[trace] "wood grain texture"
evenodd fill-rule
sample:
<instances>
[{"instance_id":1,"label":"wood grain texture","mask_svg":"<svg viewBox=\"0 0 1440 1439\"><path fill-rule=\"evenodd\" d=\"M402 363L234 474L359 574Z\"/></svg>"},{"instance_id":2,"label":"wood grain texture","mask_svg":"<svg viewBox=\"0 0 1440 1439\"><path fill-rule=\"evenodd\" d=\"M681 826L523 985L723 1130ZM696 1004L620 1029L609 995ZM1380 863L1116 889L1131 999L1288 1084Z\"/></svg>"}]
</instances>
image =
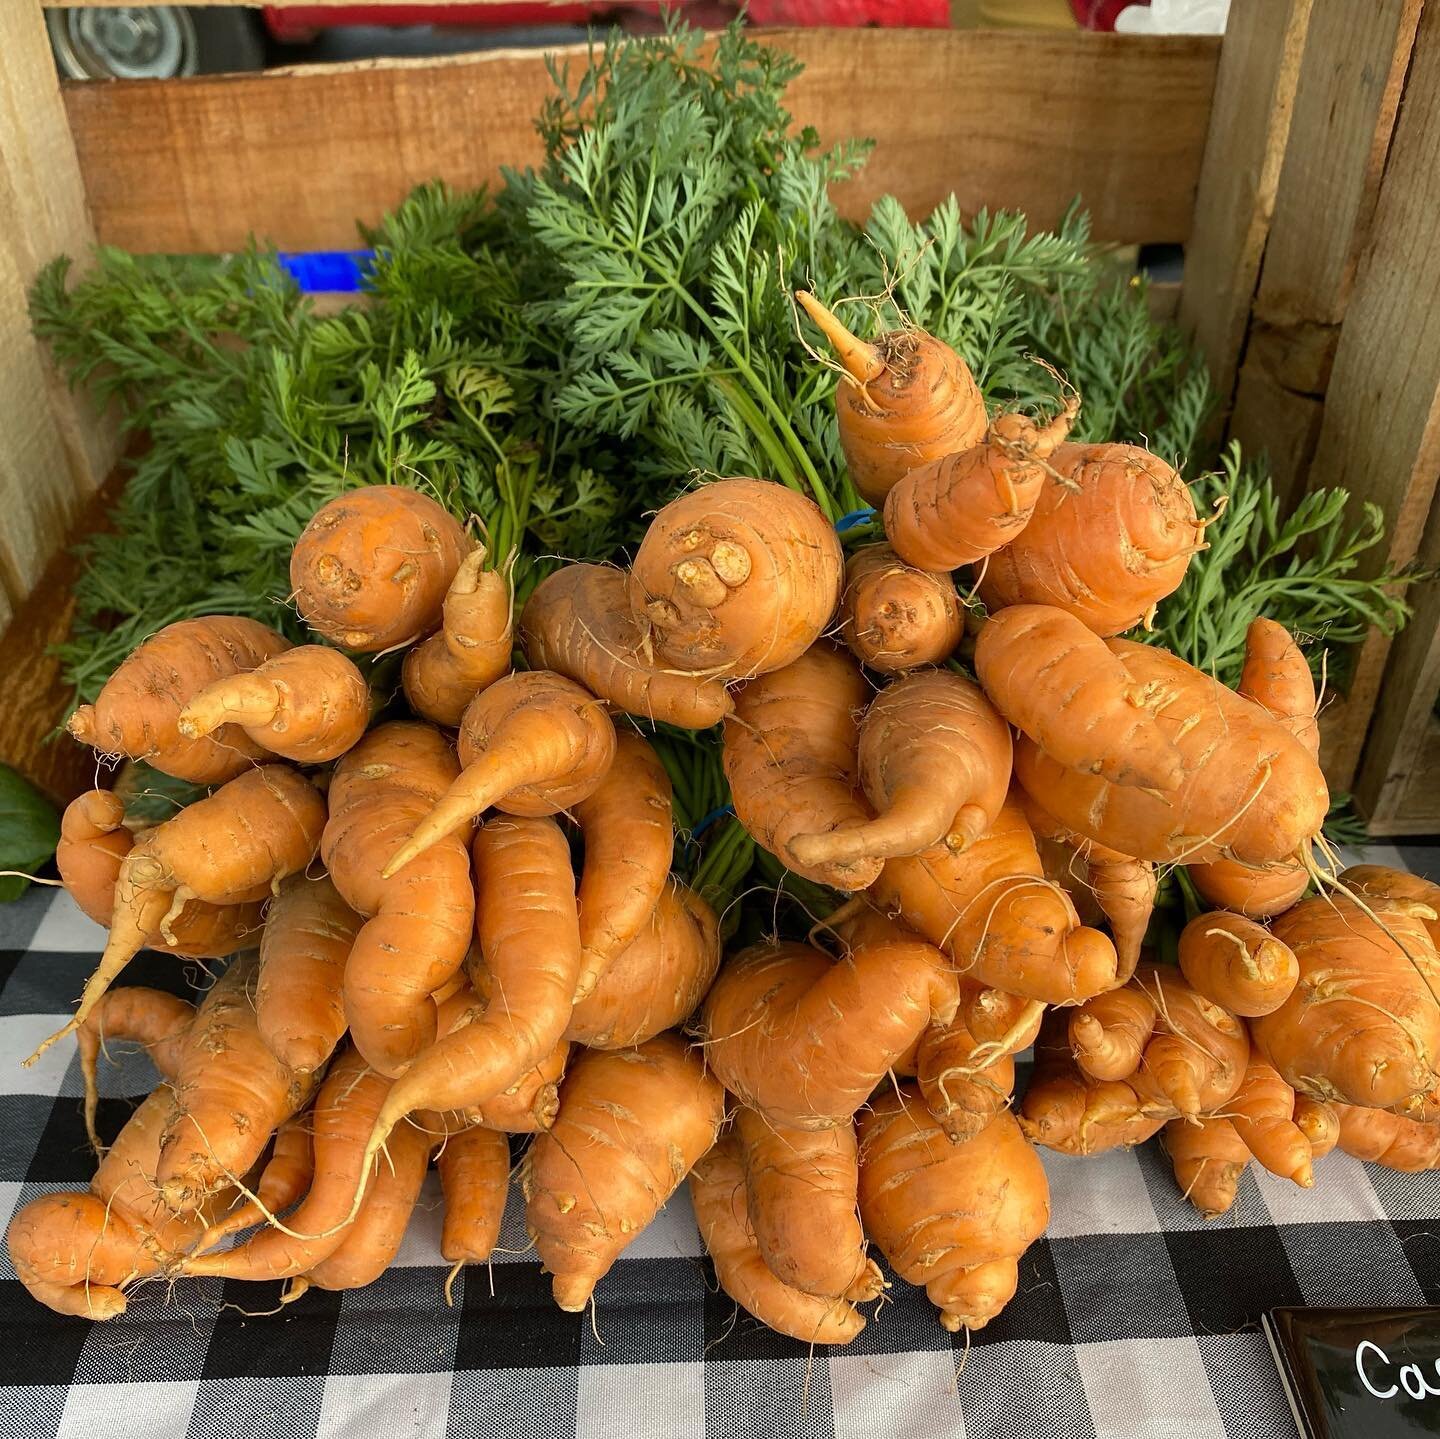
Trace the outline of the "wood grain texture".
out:
<instances>
[{"instance_id":1,"label":"wood grain texture","mask_svg":"<svg viewBox=\"0 0 1440 1439\"><path fill-rule=\"evenodd\" d=\"M1210 126L1200 177L1194 230L1187 246L1181 322L1195 337L1208 362L1222 413L1228 412L1284 158L1313 0L1257 0L1232 6L1221 53Z\"/></svg>"},{"instance_id":2,"label":"wood grain texture","mask_svg":"<svg viewBox=\"0 0 1440 1439\"><path fill-rule=\"evenodd\" d=\"M1416 558L1440 479L1440 312L1433 300L1440 292L1440 248L1435 239L1435 188L1440 169L1440 6L1427 6L1420 19L1404 98L1367 245L1362 253L1353 294L1341 331L1309 485L1349 488L1356 500L1378 503L1386 519L1387 543L1369 564L1372 574L1383 562L1402 567ZM1373 632L1359 649L1347 694L1348 731L1336 741L1331 782L1348 789L1356 768L1385 669L1391 642Z\"/></svg>"},{"instance_id":3,"label":"wood grain texture","mask_svg":"<svg viewBox=\"0 0 1440 1439\"><path fill-rule=\"evenodd\" d=\"M1440 579L1431 579L1411 593L1415 611L1410 623L1393 644L1355 785L1356 801L1373 835L1440 833L1440 722L1435 713L1436 698L1440 693ZM1434 510L1417 557L1422 566L1433 573L1440 565L1440 510Z\"/></svg>"},{"instance_id":4,"label":"wood grain texture","mask_svg":"<svg viewBox=\"0 0 1440 1439\"><path fill-rule=\"evenodd\" d=\"M1279 178L1256 304L1257 315L1276 324L1340 322L1352 288L1358 259L1374 211L1422 5L1420 0L1368 0L1362 4L1317 4L1307 35L1284 161Z\"/></svg>"},{"instance_id":5,"label":"wood grain texture","mask_svg":"<svg viewBox=\"0 0 1440 1439\"><path fill-rule=\"evenodd\" d=\"M0 674L5 677L5 698L0 707L0 762L11 765L61 806L96 782L96 760L92 751L56 730L68 712L72 696L61 678L59 661L46 651L68 635L75 604L73 589L82 564L68 545L55 552L29 597L17 606L12 623L0 635ZM73 542L104 527L108 510L120 493L121 477L118 468L80 511L69 538Z\"/></svg>"},{"instance_id":6,"label":"wood grain texture","mask_svg":"<svg viewBox=\"0 0 1440 1439\"><path fill-rule=\"evenodd\" d=\"M1247 456L1267 456L1272 479L1283 507L1292 506L1304 491L1306 474L1317 444L1323 416L1323 400L1314 395L1299 392L1278 383L1264 364L1248 352L1238 377L1229 428L1230 437L1238 440Z\"/></svg>"},{"instance_id":7,"label":"wood grain texture","mask_svg":"<svg viewBox=\"0 0 1440 1439\"><path fill-rule=\"evenodd\" d=\"M237 248L253 233L286 248L315 249L354 244L356 218L375 220L420 180L437 176L463 187L496 180L502 164L525 165L541 157L532 121L551 84L537 52L491 52L449 59L300 68L257 75L66 86L65 97L98 234L107 242L142 251L205 252ZM863 30L776 32L764 38L795 53L807 66L787 97L799 122L814 124L825 142L867 132L879 143L865 174L836 193L845 212L862 216L877 196L891 190L916 214L925 213L953 190L968 212L984 206L1023 209L1037 225L1052 225L1077 194L1091 210L1097 239L1182 241L1190 231L1219 43L1203 37L1146 39L1095 34Z\"/></svg>"},{"instance_id":8,"label":"wood grain texture","mask_svg":"<svg viewBox=\"0 0 1440 1439\"><path fill-rule=\"evenodd\" d=\"M0 416L4 417L5 441L0 453L0 584L11 608L33 588L51 555L62 542L80 503L104 475L112 456L104 431L58 384L41 349L30 334L26 293L40 266L60 251L85 251L92 242L82 183L40 10L23 5L0 6L0 356Z\"/></svg>"}]
</instances>

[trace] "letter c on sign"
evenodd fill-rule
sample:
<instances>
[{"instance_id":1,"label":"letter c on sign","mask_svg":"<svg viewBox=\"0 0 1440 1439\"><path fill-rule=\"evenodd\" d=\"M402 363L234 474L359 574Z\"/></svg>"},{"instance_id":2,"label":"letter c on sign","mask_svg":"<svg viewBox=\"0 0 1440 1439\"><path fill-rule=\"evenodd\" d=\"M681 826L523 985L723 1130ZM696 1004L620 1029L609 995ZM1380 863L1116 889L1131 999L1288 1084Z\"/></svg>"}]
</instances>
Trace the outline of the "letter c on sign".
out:
<instances>
[{"instance_id":1,"label":"letter c on sign","mask_svg":"<svg viewBox=\"0 0 1440 1439\"><path fill-rule=\"evenodd\" d=\"M1371 1341L1365 1339L1356 1348L1356 1368L1363 1385L1375 1398L1386 1399L1393 1397L1399 1392L1398 1386L1393 1384L1387 1389L1376 1388L1366 1373L1364 1363L1365 1351L1369 1350L1379 1357L1380 1361L1386 1364L1390 1362L1385 1351Z\"/></svg>"}]
</instances>

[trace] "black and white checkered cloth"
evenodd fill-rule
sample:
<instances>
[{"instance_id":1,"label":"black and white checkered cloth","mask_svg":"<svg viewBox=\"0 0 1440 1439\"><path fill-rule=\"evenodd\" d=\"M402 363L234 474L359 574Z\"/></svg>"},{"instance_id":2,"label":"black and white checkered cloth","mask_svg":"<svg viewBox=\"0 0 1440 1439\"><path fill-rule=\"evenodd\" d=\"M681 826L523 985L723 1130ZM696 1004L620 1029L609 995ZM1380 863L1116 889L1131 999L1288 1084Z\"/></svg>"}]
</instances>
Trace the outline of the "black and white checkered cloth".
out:
<instances>
[{"instance_id":1,"label":"black and white checkered cloth","mask_svg":"<svg viewBox=\"0 0 1440 1439\"><path fill-rule=\"evenodd\" d=\"M978 1436L1124 1436L1128 1439L1295 1436L1294 1426L1258 1324L1262 1312L1277 1305L1416 1305L1440 1300L1440 1174L1402 1176L1334 1154L1319 1167L1315 1190L1306 1192L1249 1166L1233 1213L1206 1224L1180 1196L1165 1159L1155 1147L1075 1161L1044 1152L1053 1201L1049 1233L1023 1257L1018 1297L969 1344L942 1331L924 1294L900 1282L847 1349L819 1353L763 1329L715 1289L683 1190L598 1287L596 1320L555 1309L513 1197L493 1270L467 1269L444 1306L438 1190L432 1177L395 1265L372 1287L342 1295L315 1291L276 1313L279 1285L159 1280L131 1291L126 1315L103 1325L58 1316L36 1304L0 1260L0 1439L223 1439L400 1439L471 1435L492 1439L812 1439L974 1439ZM48 1190L85 1187L93 1171L81 1118L81 1079L73 1045L59 1045L28 1071L18 1061L59 1024L101 946L101 933L64 897L45 892L0 909L0 1217ZM120 1048L102 1077L101 1130L113 1134L156 1077L138 1050ZM152 954L133 963L124 980L182 991L197 967ZM1393 864L1403 856L1384 846L1366 857Z\"/></svg>"}]
</instances>

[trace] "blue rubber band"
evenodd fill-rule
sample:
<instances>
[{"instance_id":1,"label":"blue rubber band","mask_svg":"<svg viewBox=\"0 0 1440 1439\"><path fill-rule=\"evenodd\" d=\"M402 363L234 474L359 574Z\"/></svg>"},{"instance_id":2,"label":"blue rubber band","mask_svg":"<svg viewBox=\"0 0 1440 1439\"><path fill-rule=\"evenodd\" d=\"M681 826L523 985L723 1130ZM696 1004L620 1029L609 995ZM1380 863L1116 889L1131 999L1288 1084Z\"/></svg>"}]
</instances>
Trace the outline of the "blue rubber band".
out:
<instances>
[{"instance_id":1,"label":"blue rubber band","mask_svg":"<svg viewBox=\"0 0 1440 1439\"><path fill-rule=\"evenodd\" d=\"M280 265L305 293L355 293L362 290L366 273L374 258L374 252L370 250L282 253L277 256Z\"/></svg>"},{"instance_id":2,"label":"blue rubber band","mask_svg":"<svg viewBox=\"0 0 1440 1439\"><path fill-rule=\"evenodd\" d=\"M728 816L733 817L735 813L733 803L728 803L712 811L698 822L691 831L692 838L698 840L701 834L712 824L720 819Z\"/></svg>"},{"instance_id":3,"label":"blue rubber band","mask_svg":"<svg viewBox=\"0 0 1440 1439\"><path fill-rule=\"evenodd\" d=\"M844 533L855 526L872 521L879 512L873 508L866 507L848 513L835 522L834 527L837 533Z\"/></svg>"}]
</instances>

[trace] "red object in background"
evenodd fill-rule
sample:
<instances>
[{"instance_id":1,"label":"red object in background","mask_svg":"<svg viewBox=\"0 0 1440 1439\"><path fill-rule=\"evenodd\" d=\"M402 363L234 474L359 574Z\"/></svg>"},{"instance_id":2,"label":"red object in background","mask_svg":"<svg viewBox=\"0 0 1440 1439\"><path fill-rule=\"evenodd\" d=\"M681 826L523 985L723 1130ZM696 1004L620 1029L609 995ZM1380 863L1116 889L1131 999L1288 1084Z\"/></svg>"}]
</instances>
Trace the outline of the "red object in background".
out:
<instances>
[{"instance_id":1,"label":"red object in background","mask_svg":"<svg viewBox=\"0 0 1440 1439\"><path fill-rule=\"evenodd\" d=\"M910 28L950 28L949 0L750 0L748 15L752 24L767 26L810 26Z\"/></svg>"},{"instance_id":2,"label":"red object in background","mask_svg":"<svg viewBox=\"0 0 1440 1439\"><path fill-rule=\"evenodd\" d=\"M406 4L351 6L264 7L264 22L273 39L288 43L308 42L323 30L345 26L412 26L429 25L453 28L493 29L520 26L579 25L627 13L657 15L661 0L592 0L588 3L519 3L460 5ZM939 28L949 27L949 0L750 0L749 17L753 24L768 26L865 26ZM688 7L682 3L677 6L682 15Z\"/></svg>"},{"instance_id":3,"label":"red object in background","mask_svg":"<svg viewBox=\"0 0 1440 1439\"><path fill-rule=\"evenodd\" d=\"M1150 0L1070 0L1072 10L1079 25L1085 29L1099 31L1113 31L1116 18L1121 11L1133 4L1149 5Z\"/></svg>"},{"instance_id":4,"label":"red object in background","mask_svg":"<svg viewBox=\"0 0 1440 1439\"><path fill-rule=\"evenodd\" d=\"M262 14L269 33L278 41L290 43L308 42L323 30L346 26L407 26L430 25L469 28L495 28L526 25L584 24L594 12L615 7L584 3L561 4L525 3L458 5L396 4L391 5L264 7Z\"/></svg>"}]
</instances>

